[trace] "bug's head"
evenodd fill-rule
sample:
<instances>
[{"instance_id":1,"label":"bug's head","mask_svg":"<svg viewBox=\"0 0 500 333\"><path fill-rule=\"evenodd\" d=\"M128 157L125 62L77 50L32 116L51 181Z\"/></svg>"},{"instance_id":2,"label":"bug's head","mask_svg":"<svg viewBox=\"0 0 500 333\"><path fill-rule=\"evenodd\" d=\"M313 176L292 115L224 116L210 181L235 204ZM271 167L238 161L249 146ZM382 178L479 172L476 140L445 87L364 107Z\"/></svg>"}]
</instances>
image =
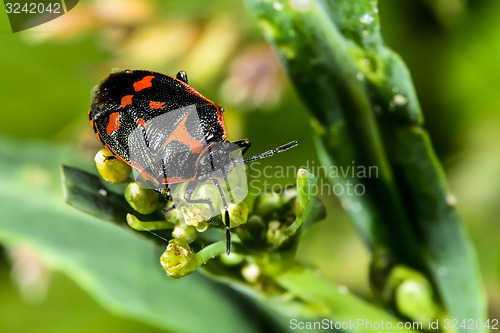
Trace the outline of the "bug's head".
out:
<instances>
[{"instance_id":1,"label":"bug's head","mask_svg":"<svg viewBox=\"0 0 500 333\"><path fill-rule=\"evenodd\" d=\"M198 175L201 176L205 175L209 178L225 179L229 173L233 170L234 164L242 162L240 147L230 142L217 142L212 144L204 150L199 159L197 167Z\"/></svg>"}]
</instances>

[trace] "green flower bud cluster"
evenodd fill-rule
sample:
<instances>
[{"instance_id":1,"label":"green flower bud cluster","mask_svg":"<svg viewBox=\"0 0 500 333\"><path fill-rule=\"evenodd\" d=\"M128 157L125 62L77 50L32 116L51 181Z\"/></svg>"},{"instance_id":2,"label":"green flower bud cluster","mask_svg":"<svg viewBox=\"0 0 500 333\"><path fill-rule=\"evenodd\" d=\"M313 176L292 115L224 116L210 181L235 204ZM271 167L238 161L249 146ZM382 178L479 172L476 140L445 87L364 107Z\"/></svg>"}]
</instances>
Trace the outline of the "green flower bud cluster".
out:
<instances>
[{"instance_id":1,"label":"green flower bud cluster","mask_svg":"<svg viewBox=\"0 0 500 333\"><path fill-rule=\"evenodd\" d=\"M209 259L225 252L224 241L206 246L206 240L198 241L201 234L214 225L224 229L225 225L223 219L220 215L215 217L212 225L202 218L210 215L207 204L193 204L184 206L179 209L171 209L165 208L173 206L171 202L166 203L156 191L146 188L137 182L132 181L130 177L131 167L124 162L116 158L107 150L103 148L95 155L95 160L98 171L105 180L114 184L121 183L128 183L124 192L125 199L132 208L140 214L155 217L155 221L148 222L142 221L133 214L127 214L126 219L130 227L141 232L157 230L172 229L171 236L167 247L160 259L162 266L170 277L175 279L190 274ZM229 204L228 209L231 228L239 227L247 222L249 208L243 201L236 204ZM213 194L213 189L206 185L201 185L197 191L198 195L212 199L214 207L220 207L220 197ZM240 263L243 257L233 254L226 259L229 266L232 259L233 264L236 257ZM156 220L161 210L166 220L160 221ZM192 252L192 245L196 242L195 248L202 249L196 253ZM180 213L184 219L178 218Z\"/></svg>"},{"instance_id":2,"label":"green flower bud cluster","mask_svg":"<svg viewBox=\"0 0 500 333\"><path fill-rule=\"evenodd\" d=\"M163 267L169 276L175 279L190 274L210 259L216 257L221 258L213 262L220 268L233 272L238 271L242 279L250 283L258 283L265 285L266 275L270 276L274 272L287 269L293 260L300 230L303 222L303 212L305 208L304 204L307 200L300 196L296 188L289 188L281 193L266 192L256 198L251 213L244 200L236 204L231 204L227 207L231 228L233 228L233 251L229 257L225 253L226 247L225 240L214 241L212 236L203 234L211 228L225 229L225 215L216 215L210 225L206 220L210 215L209 207L205 204L179 204L177 209L173 209L172 202L166 202L163 196L151 189L147 189L139 183L130 179L131 167L115 157L104 148L97 153L95 159L98 170L104 179L112 183L128 183L124 192L124 198L137 214L127 214L126 219L129 226L136 230L158 235L155 231L170 229L171 232L160 231L162 238L168 240L168 245L160 260ZM210 199L214 207L221 207L221 198L210 184L200 184L195 193L198 197ZM311 177L307 171L301 170L297 176L299 186L305 187ZM321 205L314 208L318 213L325 210ZM183 183L175 190L183 194ZM321 220L321 213L314 220Z\"/></svg>"},{"instance_id":3,"label":"green flower bud cluster","mask_svg":"<svg viewBox=\"0 0 500 333\"><path fill-rule=\"evenodd\" d=\"M290 227L295 221L298 208L297 192L295 188L289 188L280 194L273 192L267 192L260 195L255 199L252 212L246 225L238 229L238 234L243 243L250 247L265 249L276 249L287 243L294 236L294 232L290 232Z\"/></svg>"}]
</instances>

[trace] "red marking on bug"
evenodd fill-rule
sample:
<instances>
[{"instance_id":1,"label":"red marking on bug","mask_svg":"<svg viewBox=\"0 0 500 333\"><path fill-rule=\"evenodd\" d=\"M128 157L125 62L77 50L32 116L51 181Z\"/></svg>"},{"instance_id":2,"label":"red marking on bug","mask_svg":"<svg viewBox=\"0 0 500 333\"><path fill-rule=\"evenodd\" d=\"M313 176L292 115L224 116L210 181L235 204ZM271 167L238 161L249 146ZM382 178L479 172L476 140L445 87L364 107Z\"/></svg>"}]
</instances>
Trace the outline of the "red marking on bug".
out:
<instances>
[{"instance_id":1,"label":"red marking on bug","mask_svg":"<svg viewBox=\"0 0 500 333\"><path fill-rule=\"evenodd\" d=\"M192 153L200 153L204 145L202 140L194 139L188 131L185 125L189 112L182 120L169 137L163 145L164 149L170 142L175 141L181 142L181 143L190 147Z\"/></svg>"},{"instance_id":2,"label":"red marking on bug","mask_svg":"<svg viewBox=\"0 0 500 333\"><path fill-rule=\"evenodd\" d=\"M193 177L186 179L182 178L182 177L175 176L170 178L165 178L161 181L163 185L164 184L169 184L180 183L190 181L195 179L197 177Z\"/></svg>"},{"instance_id":3,"label":"red marking on bug","mask_svg":"<svg viewBox=\"0 0 500 333\"><path fill-rule=\"evenodd\" d=\"M165 108L165 102L161 102L151 101L149 103L149 107L152 109L161 109Z\"/></svg>"},{"instance_id":4,"label":"red marking on bug","mask_svg":"<svg viewBox=\"0 0 500 333\"><path fill-rule=\"evenodd\" d=\"M119 112L114 112L109 115L109 121L106 130L107 134L110 135L113 131L117 131L120 127L120 123Z\"/></svg>"},{"instance_id":5,"label":"red marking on bug","mask_svg":"<svg viewBox=\"0 0 500 333\"><path fill-rule=\"evenodd\" d=\"M146 122L143 118L138 118L136 124L137 122L137 126L142 127L146 126L145 125L145 121Z\"/></svg>"},{"instance_id":6,"label":"red marking on bug","mask_svg":"<svg viewBox=\"0 0 500 333\"><path fill-rule=\"evenodd\" d=\"M152 86L152 82L151 82L154 77L154 76L150 75L152 76L146 76L139 81L135 82L133 85L135 91L137 92L150 87Z\"/></svg>"},{"instance_id":7,"label":"red marking on bug","mask_svg":"<svg viewBox=\"0 0 500 333\"><path fill-rule=\"evenodd\" d=\"M180 177L174 176L175 177L167 178L166 177L165 182L170 184L173 183L184 182L185 180Z\"/></svg>"},{"instance_id":8,"label":"red marking on bug","mask_svg":"<svg viewBox=\"0 0 500 333\"><path fill-rule=\"evenodd\" d=\"M127 105L131 105L132 103L132 99L133 95L125 95L121 100L121 104L122 108L125 108Z\"/></svg>"}]
</instances>

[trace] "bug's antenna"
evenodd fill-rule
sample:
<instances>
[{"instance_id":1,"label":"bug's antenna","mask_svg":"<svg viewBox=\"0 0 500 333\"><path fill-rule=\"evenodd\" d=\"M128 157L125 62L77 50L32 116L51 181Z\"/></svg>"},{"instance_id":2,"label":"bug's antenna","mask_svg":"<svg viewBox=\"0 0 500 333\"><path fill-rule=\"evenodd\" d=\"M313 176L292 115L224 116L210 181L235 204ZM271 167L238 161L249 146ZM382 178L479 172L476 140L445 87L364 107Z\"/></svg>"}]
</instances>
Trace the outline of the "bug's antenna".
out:
<instances>
[{"instance_id":1,"label":"bug's antenna","mask_svg":"<svg viewBox=\"0 0 500 333\"><path fill-rule=\"evenodd\" d=\"M243 159L243 162L249 162L260 159L272 156L276 153L279 153L294 147L298 145L298 141L293 141L289 143L288 143L277 148L273 150L270 150L259 155L254 156L249 158Z\"/></svg>"},{"instance_id":2,"label":"bug's antenna","mask_svg":"<svg viewBox=\"0 0 500 333\"><path fill-rule=\"evenodd\" d=\"M157 234L149 229L147 229L140 225L138 225L138 227L145 231L146 231L163 240L168 244L169 242L169 240Z\"/></svg>"}]
</instances>

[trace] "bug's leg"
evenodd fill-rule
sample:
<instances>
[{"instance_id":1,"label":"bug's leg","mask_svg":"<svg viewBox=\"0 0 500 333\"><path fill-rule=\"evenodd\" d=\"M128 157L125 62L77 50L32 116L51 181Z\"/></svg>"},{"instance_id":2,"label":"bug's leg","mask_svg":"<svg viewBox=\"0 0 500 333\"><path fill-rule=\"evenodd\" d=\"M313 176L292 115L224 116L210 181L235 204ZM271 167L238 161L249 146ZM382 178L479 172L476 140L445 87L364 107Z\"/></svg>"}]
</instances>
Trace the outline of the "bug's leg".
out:
<instances>
[{"instance_id":1,"label":"bug's leg","mask_svg":"<svg viewBox=\"0 0 500 333\"><path fill-rule=\"evenodd\" d=\"M105 156L105 161L116 159L116 156L112 155L108 156Z\"/></svg>"},{"instance_id":2,"label":"bug's leg","mask_svg":"<svg viewBox=\"0 0 500 333\"><path fill-rule=\"evenodd\" d=\"M242 149L242 155L244 155L248 150L251 146L251 142L249 140L243 139L245 140L241 140L233 142L232 143L236 145L241 149Z\"/></svg>"},{"instance_id":3,"label":"bug's leg","mask_svg":"<svg viewBox=\"0 0 500 333\"><path fill-rule=\"evenodd\" d=\"M212 201L209 199L192 199L191 197L196 189L199 182L195 181L190 181L186 187L184 195L184 200L189 203L198 203L207 204L209 207L211 214L208 223L211 223L214 217L215 213L214 207Z\"/></svg>"},{"instance_id":4,"label":"bug's leg","mask_svg":"<svg viewBox=\"0 0 500 333\"><path fill-rule=\"evenodd\" d=\"M166 189L157 189L156 191L165 196L165 199L167 202L172 201L173 198L172 195L170 187L169 188L168 184ZM166 213L176 208L176 206L174 202L171 206L163 208L161 212Z\"/></svg>"},{"instance_id":5,"label":"bug's leg","mask_svg":"<svg viewBox=\"0 0 500 333\"><path fill-rule=\"evenodd\" d=\"M172 199L172 193L170 188L167 184L167 188L163 191L164 196L165 194L165 198L167 201L171 201Z\"/></svg>"},{"instance_id":6,"label":"bug's leg","mask_svg":"<svg viewBox=\"0 0 500 333\"><path fill-rule=\"evenodd\" d=\"M225 217L226 237L226 252L229 256L230 252L231 240L230 227L230 223L228 210L228 206L222 189L219 183L216 179L212 179L212 180L214 184L217 188L221 197L223 205L225 212Z\"/></svg>"},{"instance_id":7,"label":"bug's leg","mask_svg":"<svg viewBox=\"0 0 500 333\"><path fill-rule=\"evenodd\" d=\"M179 71L176 76L177 79L187 84L188 84L188 79L187 75L185 71Z\"/></svg>"},{"instance_id":8,"label":"bug's leg","mask_svg":"<svg viewBox=\"0 0 500 333\"><path fill-rule=\"evenodd\" d=\"M175 204L171 205L173 206L166 207L162 209L163 214L164 213L167 213L172 210L176 208Z\"/></svg>"},{"instance_id":9,"label":"bug's leg","mask_svg":"<svg viewBox=\"0 0 500 333\"><path fill-rule=\"evenodd\" d=\"M231 237L229 223L229 215L228 210L225 210L225 214L226 234L226 254L228 255L230 254L231 244Z\"/></svg>"}]
</instances>

